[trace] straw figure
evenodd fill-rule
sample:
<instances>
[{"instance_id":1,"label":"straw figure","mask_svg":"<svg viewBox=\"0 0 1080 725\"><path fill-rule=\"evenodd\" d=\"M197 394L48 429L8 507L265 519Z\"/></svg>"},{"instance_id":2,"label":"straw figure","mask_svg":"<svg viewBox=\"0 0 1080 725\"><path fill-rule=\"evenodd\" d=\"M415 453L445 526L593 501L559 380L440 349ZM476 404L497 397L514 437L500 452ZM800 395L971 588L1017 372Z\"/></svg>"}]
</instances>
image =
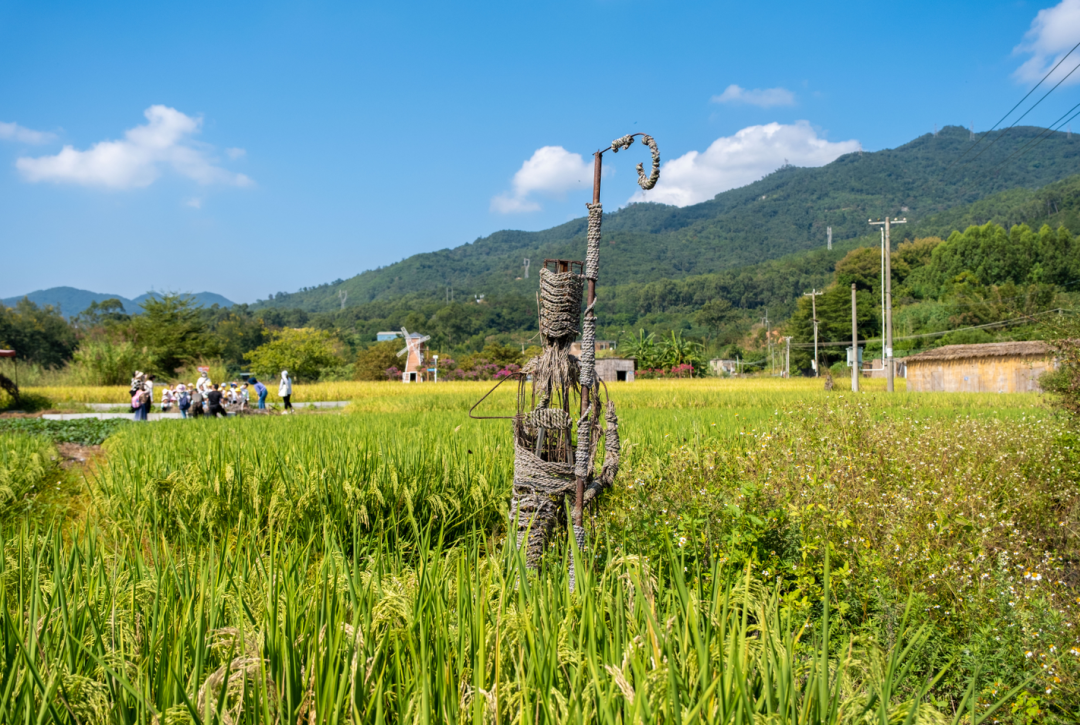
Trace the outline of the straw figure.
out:
<instances>
[{"instance_id":1,"label":"straw figure","mask_svg":"<svg viewBox=\"0 0 1080 725\"><path fill-rule=\"evenodd\" d=\"M514 441L514 473L511 515L519 546L524 548L528 567L536 567L568 501L573 507L574 554L584 546L583 508L594 505L600 492L613 485L619 466L620 438L615 406L595 374L595 288L598 272L602 209L599 199L600 158L606 149L595 154L594 200L589 208L586 261L546 260L539 272L539 325L543 352L525 363L521 371L512 377L517 380L517 413L511 418ZM638 163L639 186L651 190L659 177L660 156L653 138L644 135L641 142L650 148L653 158L651 174L646 176ZM617 139L609 149L614 152L631 147L634 134ZM570 355L570 345L580 336L582 340L581 358ZM602 467L595 471L601 435L605 446ZM582 325L582 301L587 287L588 292ZM570 588L574 589L574 569L571 561Z\"/></svg>"}]
</instances>

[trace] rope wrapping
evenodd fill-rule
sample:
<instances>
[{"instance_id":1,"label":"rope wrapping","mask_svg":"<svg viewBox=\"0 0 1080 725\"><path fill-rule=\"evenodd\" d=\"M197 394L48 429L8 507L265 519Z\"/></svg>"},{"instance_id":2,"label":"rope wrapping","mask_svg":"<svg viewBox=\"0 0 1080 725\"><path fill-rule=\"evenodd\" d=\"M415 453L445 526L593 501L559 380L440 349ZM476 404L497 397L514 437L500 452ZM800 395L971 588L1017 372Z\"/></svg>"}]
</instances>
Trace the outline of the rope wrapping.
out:
<instances>
[{"instance_id":1,"label":"rope wrapping","mask_svg":"<svg viewBox=\"0 0 1080 725\"><path fill-rule=\"evenodd\" d=\"M659 178L660 170L660 157L657 145L654 139L648 135L642 135L641 143L649 147L652 157L652 167L649 176L645 176L643 164L639 163L636 167L638 174L638 183L641 188L646 191L654 188ZM615 154L621 149L629 149L633 142L633 134L619 138L612 142L611 149Z\"/></svg>"},{"instance_id":2,"label":"rope wrapping","mask_svg":"<svg viewBox=\"0 0 1080 725\"><path fill-rule=\"evenodd\" d=\"M583 280L581 276L573 272L558 273L542 267L540 273L540 294L541 298L540 321L540 332L547 339L554 342L568 339L568 343L578 336L580 325L580 313L583 288Z\"/></svg>"}]
</instances>

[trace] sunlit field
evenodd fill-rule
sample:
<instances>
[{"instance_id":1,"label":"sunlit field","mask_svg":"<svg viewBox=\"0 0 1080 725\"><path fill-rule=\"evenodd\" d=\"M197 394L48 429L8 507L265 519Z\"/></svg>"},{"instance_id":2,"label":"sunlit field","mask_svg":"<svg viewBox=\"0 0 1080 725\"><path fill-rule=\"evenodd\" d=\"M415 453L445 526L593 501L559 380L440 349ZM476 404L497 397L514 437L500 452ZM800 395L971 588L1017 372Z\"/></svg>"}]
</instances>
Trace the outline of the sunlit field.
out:
<instances>
[{"instance_id":1,"label":"sunlit field","mask_svg":"<svg viewBox=\"0 0 1080 725\"><path fill-rule=\"evenodd\" d=\"M884 393L884 380L864 380L861 394L812 379L708 379L612 384L624 446L618 484L588 516L589 554L579 561L579 589L568 591L566 531L558 532L540 572L528 571L505 531L514 461L508 420L470 420L468 410L493 383L297 385L296 401L350 400L347 409L281 416L118 425L97 462L65 474L42 439L0 434L0 722L122 723L509 722L933 723L982 717L1020 723L1033 707L1049 722L1071 722L1080 699L1073 533L1080 524L1076 446L1040 395ZM477 409L478 416L512 414L515 384L508 381ZM38 505L38 490L71 491L69 509ZM78 388L37 390L54 401ZM79 402L110 402L99 388Z\"/></svg>"}]
</instances>

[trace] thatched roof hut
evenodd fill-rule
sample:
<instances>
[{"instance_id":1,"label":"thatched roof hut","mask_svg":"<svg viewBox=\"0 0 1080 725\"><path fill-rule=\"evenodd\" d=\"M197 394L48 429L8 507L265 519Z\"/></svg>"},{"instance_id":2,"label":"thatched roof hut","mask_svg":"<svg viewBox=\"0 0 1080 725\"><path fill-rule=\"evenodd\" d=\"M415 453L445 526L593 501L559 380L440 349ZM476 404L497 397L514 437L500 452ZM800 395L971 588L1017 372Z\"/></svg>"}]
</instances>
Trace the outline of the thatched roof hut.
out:
<instances>
[{"instance_id":1,"label":"thatched roof hut","mask_svg":"<svg viewBox=\"0 0 1080 725\"><path fill-rule=\"evenodd\" d=\"M1051 348L1043 342L1035 341L949 345L907 357L907 389L913 392L1037 392L1041 390L1038 384L1039 377L1054 367Z\"/></svg>"}]
</instances>

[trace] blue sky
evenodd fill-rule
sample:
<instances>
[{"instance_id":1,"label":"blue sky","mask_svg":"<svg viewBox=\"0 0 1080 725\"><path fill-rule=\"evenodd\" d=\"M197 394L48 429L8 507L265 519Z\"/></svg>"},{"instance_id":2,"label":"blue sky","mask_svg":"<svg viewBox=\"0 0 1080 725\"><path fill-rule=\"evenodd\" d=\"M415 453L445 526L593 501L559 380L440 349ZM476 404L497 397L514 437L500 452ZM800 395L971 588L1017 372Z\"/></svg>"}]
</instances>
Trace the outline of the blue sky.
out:
<instances>
[{"instance_id":1,"label":"blue sky","mask_svg":"<svg viewBox=\"0 0 1080 725\"><path fill-rule=\"evenodd\" d=\"M0 2L0 298L60 284L133 297L147 290L216 291L240 303L348 276L420 252L452 247L505 228L542 229L584 214L591 153L628 131L654 134L666 164L652 200L687 205L757 178L787 160L800 165L820 165L849 150L892 148L945 123L989 128L1080 35L1080 0L1049 2L646 3L629 0L531 3L114 3ZM609 211L637 197L633 166L649 154L640 146L606 159L603 202ZM1076 102L1078 72L1024 121L1047 123Z\"/></svg>"}]
</instances>

